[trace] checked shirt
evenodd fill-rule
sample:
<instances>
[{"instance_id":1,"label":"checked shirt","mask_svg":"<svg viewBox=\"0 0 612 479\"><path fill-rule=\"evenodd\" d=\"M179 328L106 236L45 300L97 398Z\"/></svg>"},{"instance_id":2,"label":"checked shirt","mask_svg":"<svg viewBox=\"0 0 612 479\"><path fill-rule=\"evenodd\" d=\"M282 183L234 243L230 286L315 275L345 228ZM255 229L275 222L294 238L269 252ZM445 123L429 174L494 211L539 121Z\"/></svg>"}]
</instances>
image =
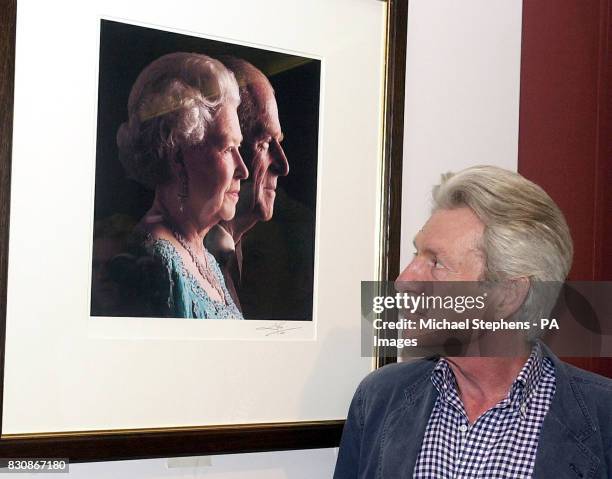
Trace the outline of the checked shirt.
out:
<instances>
[{"instance_id":1,"label":"checked shirt","mask_svg":"<svg viewBox=\"0 0 612 479\"><path fill-rule=\"evenodd\" d=\"M440 359L432 373L431 379L439 394L429 419L413 476L416 479L516 479L531 478L534 467L539 435L555 391L555 371L551 360L543 357L540 345L536 345L505 398L478 418L474 424L470 425L458 392L455 377L446 359Z\"/></svg>"}]
</instances>

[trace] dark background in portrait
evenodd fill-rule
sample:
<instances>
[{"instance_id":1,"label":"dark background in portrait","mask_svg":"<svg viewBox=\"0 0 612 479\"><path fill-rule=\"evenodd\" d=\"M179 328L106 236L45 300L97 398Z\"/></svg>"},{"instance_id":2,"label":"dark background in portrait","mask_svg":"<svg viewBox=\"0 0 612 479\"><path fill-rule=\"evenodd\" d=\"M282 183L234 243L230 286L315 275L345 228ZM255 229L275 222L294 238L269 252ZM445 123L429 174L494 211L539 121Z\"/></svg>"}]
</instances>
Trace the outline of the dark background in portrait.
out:
<instances>
[{"instance_id":1,"label":"dark background in portrait","mask_svg":"<svg viewBox=\"0 0 612 479\"><path fill-rule=\"evenodd\" d=\"M282 144L290 165L289 175L278 179L274 216L269 222L259 223L243 238L243 283L240 298L246 319L271 319L312 320L312 306L317 175L319 103L321 62L313 59L111 21L102 20L101 25L94 219L96 223L116 215L125 215L137 222L152 204L153 193L127 177L117 157L116 133L121 123L127 120L127 103L130 90L139 73L150 63L164 54L181 51L201 53L214 57L230 55L247 60L267 75L276 93L280 120L285 139ZM92 315L98 315L92 308Z\"/></svg>"}]
</instances>

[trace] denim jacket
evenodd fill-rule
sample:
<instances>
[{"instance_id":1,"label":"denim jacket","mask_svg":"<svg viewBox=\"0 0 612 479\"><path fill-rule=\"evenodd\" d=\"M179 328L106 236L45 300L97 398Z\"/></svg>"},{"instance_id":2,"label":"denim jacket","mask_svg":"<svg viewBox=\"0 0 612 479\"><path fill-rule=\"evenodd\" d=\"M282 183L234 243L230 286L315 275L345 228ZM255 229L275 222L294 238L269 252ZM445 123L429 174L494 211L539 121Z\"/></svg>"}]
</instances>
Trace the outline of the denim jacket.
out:
<instances>
[{"instance_id":1,"label":"denim jacket","mask_svg":"<svg viewBox=\"0 0 612 479\"><path fill-rule=\"evenodd\" d=\"M437 391L431 381L430 376L436 361L423 359L415 362L389 365L373 372L362 381L353 398L343 432L334 479L387 479L412 478L427 424L437 396ZM551 358L555 367L556 390L540 434L533 477L547 479L607 479L612 478L612 380L576 368L561 361L544 346L544 354Z\"/></svg>"}]
</instances>

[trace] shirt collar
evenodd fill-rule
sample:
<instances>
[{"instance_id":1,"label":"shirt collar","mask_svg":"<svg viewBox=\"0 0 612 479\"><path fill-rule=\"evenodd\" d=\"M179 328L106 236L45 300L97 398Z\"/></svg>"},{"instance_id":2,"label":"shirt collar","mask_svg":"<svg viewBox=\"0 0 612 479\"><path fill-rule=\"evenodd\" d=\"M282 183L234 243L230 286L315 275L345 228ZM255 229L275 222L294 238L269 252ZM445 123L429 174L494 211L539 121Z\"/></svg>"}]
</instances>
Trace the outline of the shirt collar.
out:
<instances>
[{"instance_id":1,"label":"shirt collar","mask_svg":"<svg viewBox=\"0 0 612 479\"><path fill-rule=\"evenodd\" d=\"M520 409L523 414L527 402L537 387L543 374L543 355L540 343L536 342L529 357L516 378L513 382L506 397L494 407L503 407L510 406L514 409ZM444 358L440 358L432 371L431 380L440 395L442 399L450 403L455 403L459 400L456 379L448 361Z\"/></svg>"},{"instance_id":2,"label":"shirt collar","mask_svg":"<svg viewBox=\"0 0 612 479\"><path fill-rule=\"evenodd\" d=\"M510 390L509 397L512 403L516 403L520 406L524 405L528 400L536 389L543 374L543 355L540 343L537 341L533 348L530 356L514 382Z\"/></svg>"}]
</instances>

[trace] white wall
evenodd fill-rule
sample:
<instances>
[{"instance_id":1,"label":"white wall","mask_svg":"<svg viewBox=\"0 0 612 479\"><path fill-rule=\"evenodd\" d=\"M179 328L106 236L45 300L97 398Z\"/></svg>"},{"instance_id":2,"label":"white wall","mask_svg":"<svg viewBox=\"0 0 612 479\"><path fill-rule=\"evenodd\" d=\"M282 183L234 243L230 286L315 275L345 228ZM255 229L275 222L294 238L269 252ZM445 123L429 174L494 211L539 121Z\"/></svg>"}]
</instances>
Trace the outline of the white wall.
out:
<instances>
[{"instance_id":1,"label":"white wall","mask_svg":"<svg viewBox=\"0 0 612 479\"><path fill-rule=\"evenodd\" d=\"M404 161L403 232L402 266L411 252L410 239L427 216L429 190L442 172L480 163L488 163L515 169L517 158L521 0L410 0L407 60L405 157ZM333 449L218 456L211 458L211 465L168 468L166 459L102 463L72 464L69 476L73 479L205 478L210 479L323 479L331 477L336 455ZM35 474L32 479L57 479L55 475ZM18 474L15 479L27 479L30 475Z\"/></svg>"},{"instance_id":2,"label":"white wall","mask_svg":"<svg viewBox=\"0 0 612 479\"><path fill-rule=\"evenodd\" d=\"M401 267L406 265L412 253L412 239L429 215L430 188L439 182L440 174L479 164L492 164L514 170L517 166L521 28L522 2L518 0L410 0L408 29L403 182Z\"/></svg>"}]
</instances>

